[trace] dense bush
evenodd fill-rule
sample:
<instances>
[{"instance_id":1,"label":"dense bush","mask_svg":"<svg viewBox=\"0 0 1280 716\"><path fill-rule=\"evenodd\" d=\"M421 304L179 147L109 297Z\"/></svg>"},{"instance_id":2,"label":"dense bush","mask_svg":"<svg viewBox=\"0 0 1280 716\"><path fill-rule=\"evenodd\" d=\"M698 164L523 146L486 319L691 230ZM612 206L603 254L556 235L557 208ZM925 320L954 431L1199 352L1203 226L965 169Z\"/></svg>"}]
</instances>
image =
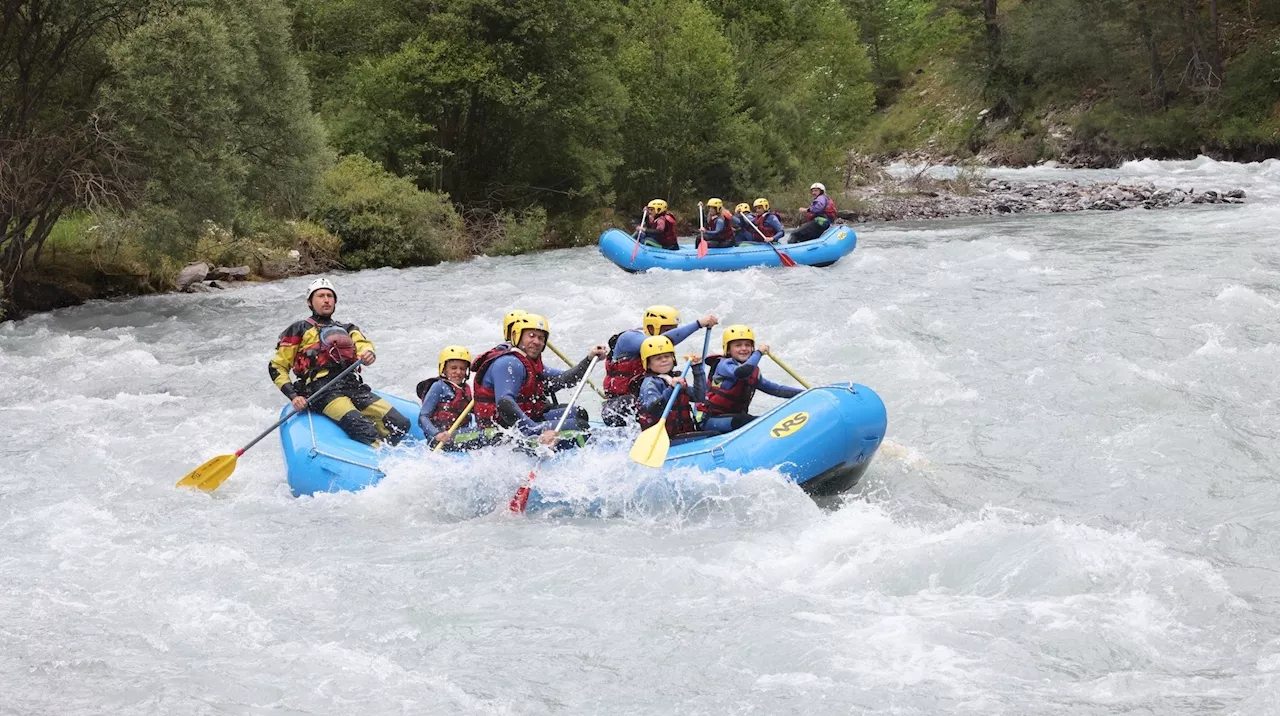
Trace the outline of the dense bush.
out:
<instances>
[{"instance_id":1,"label":"dense bush","mask_svg":"<svg viewBox=\"0 0 1280 716\"><path fill-rule=\"evenodd\" d=\"M463 231L462 220L445 194L419 190L412 180L390 174L368 158L357 155L344 157L323 176L312 216L324 228L342 240L341 260L347 268L358 269L386 266L400 267L435 263L455 256Z\"/></svg>"}]
</instances>

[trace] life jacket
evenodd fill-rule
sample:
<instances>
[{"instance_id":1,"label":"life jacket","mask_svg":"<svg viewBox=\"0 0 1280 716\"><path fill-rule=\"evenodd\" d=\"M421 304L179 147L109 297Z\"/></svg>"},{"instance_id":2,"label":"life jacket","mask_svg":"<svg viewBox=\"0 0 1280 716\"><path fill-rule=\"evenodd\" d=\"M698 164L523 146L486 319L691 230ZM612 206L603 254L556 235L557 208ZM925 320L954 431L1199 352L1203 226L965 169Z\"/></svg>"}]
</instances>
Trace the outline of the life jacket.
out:
<instances>
[{"instance_id":1,"label":"life jacket","mask_svg":"<svg viewBox=\"0 0 1280 716\"><path fill-rule=\"evenodd\" d=\"M438 403L435 410L430 417L431 422L437 427L443 430L449 430L471 400L472 396L471 387L464 383L461 387L450 383L454 394L450 400ZM417 391L420 400L424 399L433 384L442 379L437 377L425 380L418 384Z\"/></svg>"},{"instance_id":2,"label":"life jacket","mask_svg":"<svg viewBox=\"0 0 1280 716\"><path fill-rule=\"evenodd\" d=\"M656 239L664 249L668 249L675 250L679 248L676 219L670 212L666 212L654 218L654 222L662 221L662 227L657 227L661 235Z\"/></svg>"},{"instance_id":3,"label":"life jacket","mask_svg":"<svg viewBox=\"0 0 1280 716\"><path fill-rule=\"evenodd\" d=\"M778 217L780 222L782 217L776 212L771 210L754 217L753 222L755 225L766 238L774 236L777 232L770 226L765 223L767 218L770 216Z\"/></svg>"},{"instance_id":4,"label":"life jacket","mask_svg":"<svg viewBox=\"0 0 1280 716\"><path fill-rule=\"evenodd\" d=\"M732 238L734 231L734 226L733 215L728 211L721 209L718 217L723 220L723 228L717 232L712 233L709 230L714 224L715 216L708 216L707 225L703 228L708 230L705 236L708 240L720 242L726 242Z\"/></svg>"},{"instance_id":5,"label":"life jacket","mask_svg":"<svg viewBox=\"0 0 1280 716\"><path fill-rule=\"evenodd\" d=\"M760 376L759 368L755 367L751 374L745 378L737 379L729 390L722 387L723 377L717 376L715 372L719 362L724 356L715 355L707 357L706 362L712 377L707 386L706 400L699 406L708 417L731 414L747 413L758 384Z\"/></svg>"},{"instance_id":6,"label":"life jacket","mask_svg":"<svg viewBox=\"0 0 1280 716\"><path fill-rule=\"evenodd\" d=\"M832 223L837 219L835 203L828 194L827 197L827 202L823 213ZM806 209L807 219L812 220L817 217L813 213Z\"/></svg>"},{"instance_id":7,"label":"life jacket","mask_svg":"<svg viewBox=\"0 0 1280 716\"><path fill-rule=\"evenodd\" d=\"M632 385L634 378L643 375L645 368L639 354L632 358L614 360L613 351L621 332L611 337L607 343L610 351L605 360L605 377L603 383L603 388L608 397L615 397L629 393L637 395L639 390L638 384ZM642 333L644 329L631 329Z\"/></svg>"},{"instance_id":8,"label":"life jacket","mask_svg":"<svg viewBox=\"0 0 1280 716\"><path fill-rule=\"evenodd\" d=\"M491 364L498 358L505 355L515 355L525 367L526 376L516 396L516 401L521 410L533 420L541 421L549 403L542 377L545 370L540 357L536 362L523 353L507 344L501 344L477 357L472 365L475 406L472 411L480 424L486 427L496 424L497 407L495 391L491 388L484 386L483 379Z\"/></svg>"},{"instance_id":9,"label":"life jacket","mask_svg":"<svg viewBox=\"0 0 1280 716\"><path fill-rule=\"evenodd\" d=\"M340 324L330 323L322 325L309 316L305 321L316 330L316 340L311 343L300 346L295 353L292 368L293 372L303 384L308 383L320 370L342 370L354 363L356 359L354 342L348 330ZM340 337L346 337L345 342Z\"/></svg>"},{"instance_id":10,"label":"life jacket","mask_svg":"<svg viewBox=\"0 0 1280 716\"><path fill-rule=\"evenodd\" d=\"M693 405L690 399L688 386L681 388L665 424L665 428L669 436L673 437L680 434L696 431L697 427L693 417ZM638 411L637 420L643 430L657 424L661 416L661 409L655 414L642 409ZM634 388L637 395L644 380L649 377L655 377L660 374L647 372L634 379ZM681 374L673 369L668 375L678 378Z\"/></svg>"}]
</instances>

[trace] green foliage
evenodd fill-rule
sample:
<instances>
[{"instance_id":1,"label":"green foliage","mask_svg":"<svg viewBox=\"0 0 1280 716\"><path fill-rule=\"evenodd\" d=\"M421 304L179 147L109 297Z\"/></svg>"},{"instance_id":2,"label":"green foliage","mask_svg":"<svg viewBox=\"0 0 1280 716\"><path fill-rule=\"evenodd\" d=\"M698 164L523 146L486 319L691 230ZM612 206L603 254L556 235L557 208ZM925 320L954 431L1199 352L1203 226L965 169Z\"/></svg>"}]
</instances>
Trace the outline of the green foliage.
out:
<instances>
[{"instance_id":1,"label":"green foliage","mask_svg":"<svg viewBox=\"0 0 1280 716\"><path fill-rule=\"evenodd\" d=\"M342 261L348 268L357 269L387 266L401 267L436 263L451 256L452 248L460 241L463 223L446 195L419 190L410 179L393 175L362 155L345 156L324 175L312 216L319 224L342 240Z\"/></svg>"},{"instance_id":2,"label":"green foliage","mask_svg":"<svg viewBox=\"0 0 1280 716\"><path fill-rule=\"evenodd\" d=\"M150 216L148 243L177 256L191 249L205 220L227 225L251 207L279 213L298 212L311 193L325 156L318 121L309 111L306 79L291 52L286 13L280 0L215 1L185 4L155 15L135 29L110 53L116 72L104 92L104 105L118 121L120 139L133 149L141 212Z\"/></svg>"}]
</instances>

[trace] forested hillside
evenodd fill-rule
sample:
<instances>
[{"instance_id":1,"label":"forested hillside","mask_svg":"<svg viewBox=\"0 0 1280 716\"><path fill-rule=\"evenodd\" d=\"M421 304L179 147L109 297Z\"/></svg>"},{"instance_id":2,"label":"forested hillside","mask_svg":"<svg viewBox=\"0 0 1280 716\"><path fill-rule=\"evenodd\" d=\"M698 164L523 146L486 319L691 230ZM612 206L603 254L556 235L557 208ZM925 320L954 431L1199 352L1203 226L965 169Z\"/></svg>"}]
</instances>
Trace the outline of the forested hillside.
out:
<instances>
[{"instance_id":1,"label":"forested hillside","mask_svg":"<svg viewBox=\"0 0 1280 716\"><path fill-rule=\"evenodd\" d=\"M697 197L783 195L815 179L840 186L849 149L879 155L910 151L1020 163L1064 157L1098 164L1134 155L1179 156L1205 151L1247 159L1270 154L1280 141L1280 0L633 0L0 0L0 284L5 304L37 309L95 296L163 289L187 259L247 264L263 276L329 267L408 266L484 252L507 253L592 240L604 224L625 222L655 195L686 209Z\"/></svg>"}]
</instances>

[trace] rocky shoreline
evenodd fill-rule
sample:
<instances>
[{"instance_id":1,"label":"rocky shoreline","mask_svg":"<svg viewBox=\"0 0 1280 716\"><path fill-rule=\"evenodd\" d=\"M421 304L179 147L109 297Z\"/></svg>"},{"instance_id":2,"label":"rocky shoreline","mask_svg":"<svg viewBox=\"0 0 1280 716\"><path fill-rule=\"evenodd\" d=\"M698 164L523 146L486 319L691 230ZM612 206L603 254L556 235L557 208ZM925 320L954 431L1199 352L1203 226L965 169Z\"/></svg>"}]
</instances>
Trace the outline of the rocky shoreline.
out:
<instances>
[{"instance_id":1,"label":"rocky shoreline","mask_svg":"<svg viewBox=\"0 0 1280 716\"><path fill-rule=\"evenodd\" d=\"M961 174L954 179L938 179L925 176L924 172L908 178L895 178L882 171L863 173L864 185L849 187L837 201L841 219L855 222L936 219L970 216L996 216L1004 214L1063 213L1091 210L1112 211L1140 208L1157 209L1193 204L1237 204L1247 200L1243 189L1158 188L1150 182L1092 182L1069 180L1014 181Z\"/></svg>"}]
</instances>

